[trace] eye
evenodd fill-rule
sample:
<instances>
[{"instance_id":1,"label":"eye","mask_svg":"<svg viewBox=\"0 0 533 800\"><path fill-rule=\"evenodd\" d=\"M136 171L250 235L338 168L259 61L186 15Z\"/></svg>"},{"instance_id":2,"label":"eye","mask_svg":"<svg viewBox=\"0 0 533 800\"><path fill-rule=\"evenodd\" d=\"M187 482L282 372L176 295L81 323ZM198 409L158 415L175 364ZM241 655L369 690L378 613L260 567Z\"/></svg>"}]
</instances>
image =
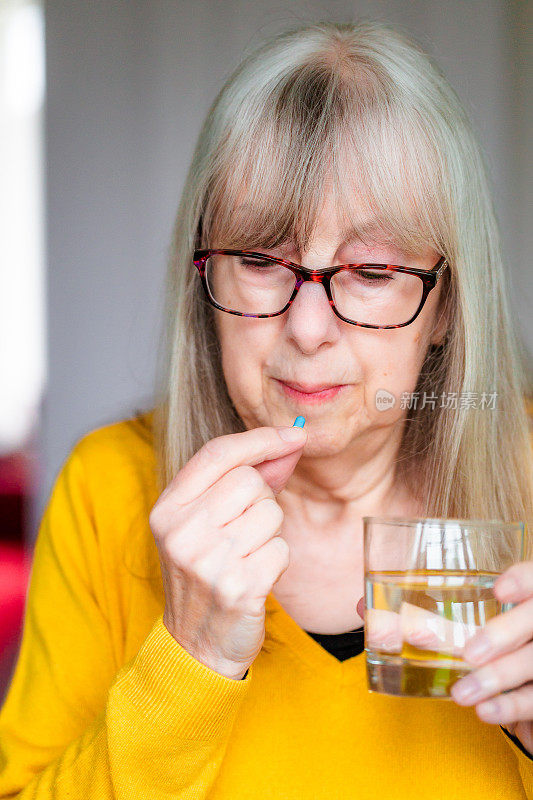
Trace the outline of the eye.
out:
<instances>
[{"instance_id":1,"label":"eye","mask_svg":"<svg viewBox=\"0 0 533 800\"><path fill-rule=\"evenodd\" d=\"M263 268L272 266L276 263L267 259L262 260L260 259L252 259L244 257L241 257L240 260L241 265L251 268Z\"/></svg>"},{"instance_id":2,"label":"eye","mask_svg":"<svg viewBox=\"0 0 533 800\"><path fill-rule=\"evenodd\" d=\"M374 282L386 282L394 280L395 275L392 271L365 269L352 270L355 278L371 283Z\"/></svg>"}]
</instances>

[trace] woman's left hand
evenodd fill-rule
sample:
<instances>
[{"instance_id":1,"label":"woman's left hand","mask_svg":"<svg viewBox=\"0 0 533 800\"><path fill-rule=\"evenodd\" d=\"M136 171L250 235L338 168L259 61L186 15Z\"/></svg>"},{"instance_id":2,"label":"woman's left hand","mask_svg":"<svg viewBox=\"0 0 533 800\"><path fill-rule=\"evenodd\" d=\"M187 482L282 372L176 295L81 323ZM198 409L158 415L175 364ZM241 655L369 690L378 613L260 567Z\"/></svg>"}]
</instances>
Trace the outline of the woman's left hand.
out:
<instances>
[{"instance_id":1,"label":"woman's left hand","mask_svg":"<svg viewBox=\"0 0 533 800\"><path fill-rule=\"evenodd\" d=\"M513 565L498 577L494 585L494 594L499 602L517 603L515 607L490 619L478 632L465 643L463 657L477 668L455 683L451 690L451 696L459 704L465 706L475 705L477 714L483 721L503 725L518 738L533 758L533 561L525 561Z\"/></svg>"}]
</instances>

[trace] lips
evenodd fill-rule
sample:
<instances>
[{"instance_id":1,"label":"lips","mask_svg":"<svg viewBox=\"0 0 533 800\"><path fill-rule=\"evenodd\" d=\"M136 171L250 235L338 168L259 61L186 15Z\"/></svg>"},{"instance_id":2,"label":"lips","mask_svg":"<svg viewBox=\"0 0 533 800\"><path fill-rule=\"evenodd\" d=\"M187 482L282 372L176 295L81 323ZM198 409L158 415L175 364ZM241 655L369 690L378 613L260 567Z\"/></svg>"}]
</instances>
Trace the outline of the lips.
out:
<instances>
[{"instance_id":1,"label":"lips","mask_svg":"<svg viewBox=\"0 0 533 800\"><path fill-rule=\"evenodd\" d=\"M305 393L310 394L337 387L343 384L335 383L307 384L291 381L287 381L279 379L278 380L286 385L299 391Z\"/></svg>"}]
</instances>

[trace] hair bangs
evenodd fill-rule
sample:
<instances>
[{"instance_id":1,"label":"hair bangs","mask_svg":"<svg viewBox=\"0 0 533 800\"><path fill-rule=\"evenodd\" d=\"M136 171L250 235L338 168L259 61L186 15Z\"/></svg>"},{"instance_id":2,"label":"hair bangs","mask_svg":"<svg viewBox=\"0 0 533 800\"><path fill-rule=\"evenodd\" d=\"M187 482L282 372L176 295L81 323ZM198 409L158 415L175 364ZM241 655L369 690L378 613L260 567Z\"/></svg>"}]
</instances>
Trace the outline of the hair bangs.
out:
<instances>
[{"instance_id":1,"label":"hair bangs","mask_svg":"<svg viewBox=\"0 0 533 800\"><path fill-rule=\"evenodd\" d=\"M271 248L287 241L294 242L299 250L305 250L315 226L330 179L335 138L331 133L341 124L346 112L338 78L326 65L307 64L285 76L268 94L257 99L258 108L250 111L255 123L248 128L246 137L236 124L221 151L207 196L203 219L204 243L209 246L251 248L258 246Z\"/></svg>"},{"instance_id":2,"label":"hair bangs","mask_svg":"<svg viewBox=\"0 0 533 800\"><path fill-rule=\"evenodd\" d=\"M418 125L416 115L411 115L394 104L379 108L371 105L362 110L356 103L358 111L348 123L335 130L334 163L332 177L339 221L351 239L359 240L369 246L378 243L393 244L407 255L417 255L431 248L441 253L445 253L445 243L450 237L450 231L443 228L442 221L450 218L449 203L436 143L431 141L425 129Z\"/></svg>"},{"instance_id":3,"label":"hair bangs","mask_svg":"<svg viewBox=\"0 0 533 800\"><path fill-rule=\"evenodd\" d=\"M291 240L300 252L306 249L328 188L334 192L339 222L351 237L366 243L393 243L407 255L416 255L431 247L441 253L450 232L441 228L441 221L449 218L449 206L437 142L430 139L427 120L421 125L418 112L405 106L405 97L394 96L388 84L358 65L356 76L335 72L332 60L324 58L289 72L266 94L259 95L249 115L254 122L245 127L235 123L217 155L203 217L204 246L249 248L272 248Z\"/></svg>"}]
</instances>

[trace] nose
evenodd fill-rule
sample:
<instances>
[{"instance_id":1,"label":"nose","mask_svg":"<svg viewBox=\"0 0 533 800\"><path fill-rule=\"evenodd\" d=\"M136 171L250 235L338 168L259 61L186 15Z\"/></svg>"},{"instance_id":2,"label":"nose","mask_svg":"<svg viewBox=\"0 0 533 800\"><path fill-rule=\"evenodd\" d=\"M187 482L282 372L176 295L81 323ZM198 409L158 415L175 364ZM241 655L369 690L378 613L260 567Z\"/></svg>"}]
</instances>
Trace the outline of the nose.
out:
<instances>
[{"instance_id":1,"label":"nose","mask_svg":"<svg viewBox=\"0 0 533 800\"><path fill-rule=\"evenodd\" d=\"M301 303L305 302L309 303L310 302L316 306L322 305L325 309L327 307L331 309L330 303L326 293L325 288L316 276L309 276L312 280L305 280L300 285L295 299L292 304L293 308L298 301Z\"/></svg>"},{"instance_id":2,"label":"nose","mask_svg":"<svg viewBox=\"0 0 533 800\"><path fill-rule=\"evenodd\" d=\"M330 304L324 287L319 283L312 281L306 281L301 284L296 296L287 313L286 332L303 352L310 353L314 352L325 342L333 343L340 337L340 326L336 323L343 323L336 316Z\"/></svg>"}]
</instances>

